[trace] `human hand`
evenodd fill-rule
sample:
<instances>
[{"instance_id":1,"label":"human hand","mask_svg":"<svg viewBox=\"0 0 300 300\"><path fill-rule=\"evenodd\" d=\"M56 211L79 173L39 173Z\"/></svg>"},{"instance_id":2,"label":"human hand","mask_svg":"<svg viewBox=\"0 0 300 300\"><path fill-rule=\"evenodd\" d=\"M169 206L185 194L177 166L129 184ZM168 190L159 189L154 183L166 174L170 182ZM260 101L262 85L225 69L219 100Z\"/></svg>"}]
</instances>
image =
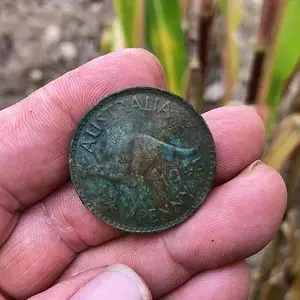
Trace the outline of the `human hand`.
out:
<instances>
[{"instance_id":1,"label":"human hand","mask_svg":"<svg viewBox=\"0 0 300 300\"><path fill-rule=\"evenodd\" d=\"M257 162L263 151L264 141L263 125L255 111L244 106L226 107L206 112L203 116L211 130L215 141L217 154L217 172L214 188L200 209L183 224L165 232L144 236L131 234L125 235L100 221L83 206L69 181L68 166L69 142L77 124L88 108L109 92L133 86L151 86L165 88L164 74L157 60L147 51L132 49L103 56L65 75L37 91L21 102L0 112L0 299L9 298L38 300L59 299L98 299L149 300L151 296L145 284L149 287L154 299L174 300L213 299L247 299L249 288L249 273L244 259L262 248L271 240L279 226L286 206L286 190L282 179L278 173L266 165ZM145 283L131 269L119 265L107 268L112 265L121 263L130 266L144 279Z\"/></svg>"}]
</instances>

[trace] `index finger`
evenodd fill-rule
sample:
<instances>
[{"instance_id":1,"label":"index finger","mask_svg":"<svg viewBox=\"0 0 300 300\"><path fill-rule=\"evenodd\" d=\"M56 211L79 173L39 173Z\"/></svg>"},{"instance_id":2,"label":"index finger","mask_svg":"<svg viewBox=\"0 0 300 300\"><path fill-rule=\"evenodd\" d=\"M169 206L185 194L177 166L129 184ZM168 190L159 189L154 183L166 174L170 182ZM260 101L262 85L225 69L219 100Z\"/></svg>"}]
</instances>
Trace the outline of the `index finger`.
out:
<instances>
[{"instance_id":1,"label":"index finger","mask_svg":"<svg viewBox=\"0 0 300 300\"><path fill-rule=\"evenodd\" d=\"M37 91L21 102L0 112L0 232L0 245L7 236L16 222L14 212L39 200L68 179L68 150L71 136L78 122L88 108L99 100L103 96L116 90L140 85L164 88L165 82L163 69L157 59L147 51L139 49L128 49L100 57L77 69L68 73Z\"/></svg>"}]
</instances>

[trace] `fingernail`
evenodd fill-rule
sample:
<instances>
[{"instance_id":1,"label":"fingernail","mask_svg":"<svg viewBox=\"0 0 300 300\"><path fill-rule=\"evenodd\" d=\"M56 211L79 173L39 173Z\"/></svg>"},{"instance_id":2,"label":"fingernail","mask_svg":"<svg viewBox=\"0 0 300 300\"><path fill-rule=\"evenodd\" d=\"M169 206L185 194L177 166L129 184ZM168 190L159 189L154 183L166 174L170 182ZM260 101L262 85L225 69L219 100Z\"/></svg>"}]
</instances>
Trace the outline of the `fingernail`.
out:
<instances>
[{"instance_id":1,"label":"fingernail","mask_svg":"<svg viewBox=\"0 0 300 300\"><path fill-rule=\"evenodd\" d=\"M258 166L264 164L264 162L260 160L257 160L251 164L248 168L245 169L248 171L252 171Z\"/></svg>"},{"instance_id":2,"label":"fingernail","mask_svg":"<svg viewBox=\"0 0 300 300\"><path fill-rule=\"evenodd\" d=\"M82 287L73 295L72 300L117 300L121 299L126 300L151 300L152 298L150 292L148 288L144 282L133 270L128 267L124 265L113 265L98 275Z\"/></svg>"}]
</instances>

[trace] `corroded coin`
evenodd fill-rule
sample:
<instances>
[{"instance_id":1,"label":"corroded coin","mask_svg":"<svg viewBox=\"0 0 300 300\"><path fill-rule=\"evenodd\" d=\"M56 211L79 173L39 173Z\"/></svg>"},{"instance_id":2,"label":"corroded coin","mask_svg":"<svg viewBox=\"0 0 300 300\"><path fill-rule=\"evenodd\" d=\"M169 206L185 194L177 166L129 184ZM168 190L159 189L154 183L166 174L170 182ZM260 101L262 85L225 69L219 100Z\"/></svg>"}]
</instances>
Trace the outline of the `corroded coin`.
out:
<instances>
[{"instance_id":1,"label":"corroded coin","mask_svg":"<svg viewBox=\"0 0 300 300\"><path fill-rule=\"evenodd\" d=\"M206 123L188 103L179 97L163 90L147 87L137 87L124 90L108 95L89 111L81 121L72 139L69 159L71 179L76 190L83 204L100 219L109 224L122 230L132 232L153 232L165 230L182 222L194 213L197 208L201 205L210 190L215 173L216 161L214 142L210 131Z\"/></svg>"}]
</instances>

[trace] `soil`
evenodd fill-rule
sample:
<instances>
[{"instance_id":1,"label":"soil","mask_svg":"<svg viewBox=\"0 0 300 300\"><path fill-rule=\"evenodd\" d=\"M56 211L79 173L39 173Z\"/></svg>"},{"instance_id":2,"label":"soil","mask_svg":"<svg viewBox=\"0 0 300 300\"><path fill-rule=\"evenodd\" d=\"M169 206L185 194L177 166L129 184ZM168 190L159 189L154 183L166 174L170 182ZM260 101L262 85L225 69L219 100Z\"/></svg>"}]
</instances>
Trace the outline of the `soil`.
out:
<instances>
[{"instance_id":1,"label":"soil","mask_svg":"<svg viewBox=\"0 0 300 300\"><path fill-rule=\"evenodd\" d=\"M101 33L106 23L110 21L113 15L110 0L105 0L0 0L0 109L17 102L41 86L68 71L100 55L99 42Z\"/></svg>"}]
</instances>

